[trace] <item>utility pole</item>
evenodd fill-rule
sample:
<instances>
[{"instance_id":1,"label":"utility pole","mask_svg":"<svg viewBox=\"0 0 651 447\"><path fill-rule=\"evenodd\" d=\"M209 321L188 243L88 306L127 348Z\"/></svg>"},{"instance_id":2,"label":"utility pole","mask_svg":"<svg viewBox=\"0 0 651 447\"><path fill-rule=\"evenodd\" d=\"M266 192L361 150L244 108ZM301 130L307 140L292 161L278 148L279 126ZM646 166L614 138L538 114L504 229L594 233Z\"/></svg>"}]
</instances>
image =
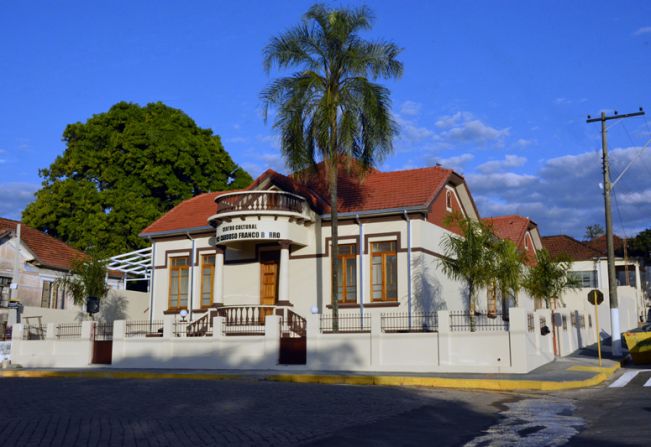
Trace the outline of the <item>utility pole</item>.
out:
<instances>
[{"instance_id":1,"label":"utility pole","mask_svg":"<svg viewBox=\"0 0 651 447\"><path fill-rule=\"evenodd\" d=\"M603 185L604 195L606 228L608 271L609 299L611 311L611 325L612 355L620 357L622 353L617 291L617 286L615 274L615 263L612 221L611 196L611 191L612 187L610 179L607 140L607 131L606 122L610 120L641 116L645 114L641 106L638 112L619 115L616 110L612 116L607 116L605 112L601 112L600 118L592 118L589 114L586 123L601 122L602 154Z\"/></svg>"}]
</instances>

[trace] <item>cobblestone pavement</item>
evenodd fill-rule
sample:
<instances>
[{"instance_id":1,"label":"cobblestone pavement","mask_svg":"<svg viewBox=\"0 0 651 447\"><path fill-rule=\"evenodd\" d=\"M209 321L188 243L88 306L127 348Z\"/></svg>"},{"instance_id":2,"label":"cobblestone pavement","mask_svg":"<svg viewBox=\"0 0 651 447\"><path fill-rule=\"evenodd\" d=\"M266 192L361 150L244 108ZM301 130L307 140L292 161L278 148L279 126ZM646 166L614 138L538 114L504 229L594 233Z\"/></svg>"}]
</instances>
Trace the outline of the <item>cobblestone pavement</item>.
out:
<instances>
[{"instance_id":1,"label":"cobblestone pavement","mask_svg":"<svg viewBox=\"0 0 651 447\"><path fill-rule=\"evenodd\" d=\"M505 396L497 394L394 388L276 383L251 380L207 381L173 380L37 379L2 378L0 382L0 400L2 407L0 421L0 445L5 446L202 446L206 445L277 446L309 444L326 445L411 445L417 444L460 445L495 422L495 407Z\"/></svg>"}]
</instances>

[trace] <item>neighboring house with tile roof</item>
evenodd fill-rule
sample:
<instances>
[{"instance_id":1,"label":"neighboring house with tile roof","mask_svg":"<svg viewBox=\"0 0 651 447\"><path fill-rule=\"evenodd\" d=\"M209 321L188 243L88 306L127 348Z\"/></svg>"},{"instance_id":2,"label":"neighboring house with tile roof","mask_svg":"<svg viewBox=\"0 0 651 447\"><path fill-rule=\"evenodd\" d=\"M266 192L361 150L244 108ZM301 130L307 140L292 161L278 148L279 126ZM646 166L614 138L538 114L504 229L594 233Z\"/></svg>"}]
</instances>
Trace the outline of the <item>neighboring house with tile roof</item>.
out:
<instances>
[{"instance_id":1,"label":"neighboring house with tile roof","mask_svg":"<svg viewBox=\"0 0 651 447\"><path fill-rule=\"evenodd\" d=\"M542 243L537 224L529 218L517 215L511 215L507 216L502 216L483 218L482 220L491 227L496 236L502 239L511 240L524 255L526 263L531 266L536 265L536 251L542 249Z\"/></svg>"},{"instance_id":2,"label":"neighboring house with tile roof","mask_svg":"<svg viewBox=\"0 0 651 447\"><path fill-rule=\"evenodd\" d=\"M610 335L610 310L608 290L607 257L605 251L601 251L599 244L579 241L567 235L555 235L542 238L543 247L554 257L567 256L572 261L571 274L578 280L581 287L577 290L566 292L561 300L565 306L581 311L594 312L594 307L587 302L587 295L590 290L599 289L605 296L604 302L600 307L599 318L603 329ZM636 327L640 317L645 315L645 296L642 287L640 264L637 260L616 256L615 262L620 318L620 327L622 331Z\"/></svg>"},{"instance_id":3,"label":"neighboring house with tile roof","mask_svg":"<svg viewBox=\"0 0 651 447\"><path fill-rule=\"evenodd\" d=\"M56 279L67 273L71 268L73 260L84 257L84 253L59 240L29 226L14 220L0 218L0 295L5 304L11 299L17 299L25 306L52 309L80 309L72 303L71 297L55 284ZM115 288L119 287L119 276L112 274L109 283ZM16 275L16 264L18 268L18 277L17 288L12 290L10 286ZM20 241L17 233L20 224ZM18 248L18 258L15 257Z\"/></svg>"},{"instance_id":4,"label":"neighboring house with tile roof","mask_svg":"<svg viewBox=\"0 0 651 447\"><path fill-rule=\"evenodd\" d=\"M210 309L231 306L272 306L288 308L302 316L313 312L328 313L331 309L331 205L323 164L319 164L315 174L285 175L268 169L244 190L205 193L184 201L143 230L140 235L153 243L152 319L188 310L191 321L206 315ZM446 217L455 212L472 219L480 219L477 209L463 177L451 170L436 166L389 172L372 169L361 177L340 170L338 181L338 206L340 257L339 287L340 313L398 311L431 312L444 309L463 310L467 307L464 284L451 280L442 272L439 260L443 255L442 241L446 235L458 234L458 230L446 224ZM535 248L537 231L532 223L527 225L522 245L529 236ZM483 290L478 308L486 310L486 295Z\"/></svg>"}]
</instances>

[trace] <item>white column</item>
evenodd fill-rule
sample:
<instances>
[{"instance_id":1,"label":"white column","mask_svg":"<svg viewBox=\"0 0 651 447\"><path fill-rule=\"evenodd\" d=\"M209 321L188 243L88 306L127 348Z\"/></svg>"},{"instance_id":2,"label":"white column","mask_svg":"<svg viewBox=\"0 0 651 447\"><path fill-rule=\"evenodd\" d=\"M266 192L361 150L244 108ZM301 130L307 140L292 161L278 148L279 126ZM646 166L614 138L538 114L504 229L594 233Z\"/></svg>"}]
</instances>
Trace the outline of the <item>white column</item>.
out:
<instances>
[{"instance_id":1,"label":"white column","mask_svg":"<svg viewBox=\"0 0 651 447\"><path fill-rule=\"evenodd\" d=\"M278 293L278 301L286 304L289 300L289 249L290 241L280 241L281 248L280 253L279 278Z\"/></svg>"},{"instance_id":2,"label":"white column","mask_svg":"<svg viewBox=\"0 0 651 447\"><path fill-rule=\"evenodd\" d=\"M223 304L224 302L223 286L224 272L224 260L225 246L216 246L215 269L213 289L213 304Z\"/></svg>"}]
</instances>

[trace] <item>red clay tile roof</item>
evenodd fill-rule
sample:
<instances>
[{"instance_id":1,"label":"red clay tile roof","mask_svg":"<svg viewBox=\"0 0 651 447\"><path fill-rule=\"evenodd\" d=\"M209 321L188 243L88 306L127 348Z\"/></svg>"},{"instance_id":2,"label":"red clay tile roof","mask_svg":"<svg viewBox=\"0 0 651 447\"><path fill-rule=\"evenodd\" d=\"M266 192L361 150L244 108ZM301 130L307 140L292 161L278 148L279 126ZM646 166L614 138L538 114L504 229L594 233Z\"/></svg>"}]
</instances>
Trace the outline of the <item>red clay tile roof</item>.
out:
<instances>
[{"instance_id":1,"label":"red clay tile roof","mask_svg":"<svg viewBox=\"0 0 651 447\"><path fill-rule=\"evenodd\" d=\"M584 261L603 256L599 251L595 250L583 243L567 235L557 235L553 236L542 237L543 247L553 256L566 255L575 261Z\"/></svg>"},{"instance_id":2,"label":"red clay tile roof","mask_svg":"<svg viewBox=\"0 0 651 447\"><path fill-rule=\"evenodd\" d=\"M595 250L600 252L603 256L607 256L607 240L605 234L590 241L585 242L585 245ZM619 256L623 256L623 249L624 243L623 239L617 236L618 235L613 235L613 239L615 254Z\"/></svg>"},{"instance_id":3,"label":"red clay tile roof","mask_svg":"<svg viewBox=\"0 0 651 447\"><path fill-rule=\"evenodd\" d=\"M501 239L507 239L512 241L519 247L523 241L524 235L529 227L530 221L528 218L516 215L511 215L509 216L501 216L482 218L484 222L491 226L495 235Z\"/></svg>"},{"instance_id":4,"label":"red clay tile roof","mask_svg":"<svg viewBox=\"0 0 651 447\"><path fill-rule=\"evenodd\" d=\"M163 232L204 227L209 227L208 218L216 213L216 206L215 199L219 196L226 193L235 192L241 190L234 190L230 191L203 193L182 202L155 221L147 227L141 232L141 236Z\"/></svg>"},{"instance_id":5,"label":"red clay tile roof","mask_svg":"<svg viewBox=\"0 0 651 447\"><path fill-rule=\"evenodd\" d=\"M439 191L448 181L453 174L451 170L436 166L432 167L390 172L370 170L360 181L341 171L338 180L338 211L342 213L358 211L371 211L429 205ZM214 200L219 195L234 191L223 191L202 194L182 202L142 231L141 236L208 226L208 217L214 215L217 209ZM304 196L318 213L330 213L329 194L323 171L323 164L319 164L316 174L299 178L285 176L270 169L266 171L245 190L254 189L267 180L283 189Z\"/></svg>"},{"instance_id":6,"label":"red clay tile roof","mask_svg":"<svg viewBox=\"0 0 651 447\"><path fill-rule=\"evenodd\" d=\"M35 257L37 262L45 267L60 270L69 270L73 259L86 256L84 253L74 248L59 240L26 225L22 223L21 228L21 240L29 249ZM0 218L0 234L7 230L14 233L17 227L18 221Z\"/></svg>"}]
</instances>

